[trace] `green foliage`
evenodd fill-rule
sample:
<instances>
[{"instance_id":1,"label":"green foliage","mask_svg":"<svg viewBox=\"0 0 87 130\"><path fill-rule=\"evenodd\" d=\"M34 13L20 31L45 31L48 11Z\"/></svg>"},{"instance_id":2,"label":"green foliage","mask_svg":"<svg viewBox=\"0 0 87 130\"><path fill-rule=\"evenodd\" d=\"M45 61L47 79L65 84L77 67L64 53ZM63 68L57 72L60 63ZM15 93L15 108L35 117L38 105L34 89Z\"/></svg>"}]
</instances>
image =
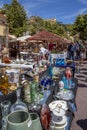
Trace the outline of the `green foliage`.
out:
<instances>
[{"instance_id":1,"label":"green foliage","mask_svg":"<svg viewBox=\"0 0 87 130\"><path fill-rule=\"evenodd\" d=\"M34 16L30 17L29 21L26 14L26 13L23 6L21 6L21 4L16 0L12 0L12 3L10 4L5 4L1 10L2 14L6 14L7 18L8 25L9 27L9 31L10 33L15 35L18 36L22 36L24 32L28 32L27 31L32 35L39 31L46 30L50 31L51 32L67 38L71 37L69 36L75 36L73 35L79 34L80 38L80 39L85 40L87 40L87 14L80 15L79 14L76 18L75 22L72 24L68 24L66 25L61 22L57 21L55 21L45 20L41 18L38 16Z\"/></svg>"},{"instance_id":2,"label":"green foliage","mask_svg":"<svg viewBox=\"0 0 87 130\"><path fill-rule=\"evenodd\" d=\"M87 40L87 14L82 14L84 15L78 15L74 23L74 31L75 29L78 34L79 32L80 38L80 39L85 40Z\"/></svg>"},{"instance_id":3,"label":"green foliage","mask_svg":"<svg viewBox=\"0 0 87 130\"><path fill-rule=\"evenodd\" d=\"M66 27L67 29L66 25L62 24L64 23L60 23L57 21L58 22L54 21L54 22L48 20L44 20L41 18L37 16L32 16L29 20L29 31L31 32L31 36L32 35L37 32L42 30L46 30L59 35L62 36L66 37L66 32L67 30Z\"/></svg>"},{"instance_id":4,"label":"green foliage","mask_svg":"<svg viewBox=\"0 0 87 130\"><path fill-rule=\"evenodd\" d=\"M61 22L57 21L55 21L45 20L41 18L38 16L31 16L29 20L28 19L25 11L23 6L21 6L21 4L16 0L12 0L12 3L10 4L5 4L1 10L2 14L6 14L7 18L8 25L9 27L9 31L10 33L15 35L18 36L22 36L24 32L28 32L27 31L32 35L39 31L46 30L47 30L54 33L64 37L69 38L71 36L73 36L79 34L80 39L85 40L87 40L87 14L80 15L79 14L76 18L75 22L72 24L70 24L66 25Z\"/></svg>"},{"instance_id":5,"label":"green foliage","mask_svg":"<svg viewBox=\"0 0 87 130\"><path fill-rule=\"evenodd\" d=\"M31 35L35 34L35 33L44 29L44 22L40 17L36 16L32 16L29 20L28 25L28 31L29 31Z\"/></svg>"},{"instance_id":6,"label":"green foliage","mask_svg":"<svg viewBox=\"0 0 87 130\"><path fill-rule=\"evenodd\" d=\"M7 21L9 25L9 31L11 34L15 34L16 36L20 36L24 34L22 33L27 31L27 18L26 13L23 6L20 5L20 2L19 4L17 0L13 0L11 4L5 4L3 8L3 12L5 13L7 17Z\"/></svg>"},{"instance_id":7,"label":"green foliage","mask_svg":"<svg viewBox=\"0 0 87 130\"><path fill-rule=\"evenodd\" d=\"M7 17L7 21L9 26L9 31L12 35L13 34L17 36L19 36L23 35L23 33L28 31L31 35L35 34L36 32L44 30L48 30L48 31L52 32L61 36L67 37L67 29L66 25L65 25L61 22L56 21L52 22L53 21L45 20L43 19L38 16L32 16L28 21L25 10L24 9L17 0L12 0L12 3L10 4L5 4L3 7L3 13L5 13ZM32 19L34 20L31 20Z\"/></svg>"}]
</instances>

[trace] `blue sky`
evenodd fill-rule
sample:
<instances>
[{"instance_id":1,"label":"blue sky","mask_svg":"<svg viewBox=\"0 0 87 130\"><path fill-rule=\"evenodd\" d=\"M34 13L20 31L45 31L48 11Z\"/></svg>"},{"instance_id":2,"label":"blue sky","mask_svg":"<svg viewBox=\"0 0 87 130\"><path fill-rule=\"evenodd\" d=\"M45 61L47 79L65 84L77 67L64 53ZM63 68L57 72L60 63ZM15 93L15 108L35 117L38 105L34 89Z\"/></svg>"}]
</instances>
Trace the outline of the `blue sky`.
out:
<instances>
[{"instance_id":1,"label":"blue sky","mask_svg":"<svg viewBox=\"0 0 87 130\"><path fill-rule=\"evenodd\" d=\"M21 5L23 5L26 11L28 16L30 17L31 16L41 16L39 17L46 19L51 18L55 18L58 19L56 20L60 22L60 21L64 23L65 24L69 24L74 22L77 15L85 13L87 13L87 0L18 0ZM11 3L12 0L0 0L0 7L4 6L3 5L3 4L7 4Z\"/></svg>"}]
</instances>

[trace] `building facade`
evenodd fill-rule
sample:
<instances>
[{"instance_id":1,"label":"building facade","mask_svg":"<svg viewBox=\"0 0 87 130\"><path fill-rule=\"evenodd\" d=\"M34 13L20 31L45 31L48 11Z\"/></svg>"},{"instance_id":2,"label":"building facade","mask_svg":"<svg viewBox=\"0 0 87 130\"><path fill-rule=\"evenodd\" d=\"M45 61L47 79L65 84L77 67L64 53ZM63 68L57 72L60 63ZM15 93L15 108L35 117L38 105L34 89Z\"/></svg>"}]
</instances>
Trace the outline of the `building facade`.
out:
<instances>
[{"instance_id":1,"label":"building facade","mask_svg":"<svg viewBox=\"0 0 87 130\"><path fill-rule=\"evenodd\" d=\"M8 42L8 33L9 31L6 19L6 16L0 13L0 45L5 44L9 43Z\"/></svg>"}]
</instances>

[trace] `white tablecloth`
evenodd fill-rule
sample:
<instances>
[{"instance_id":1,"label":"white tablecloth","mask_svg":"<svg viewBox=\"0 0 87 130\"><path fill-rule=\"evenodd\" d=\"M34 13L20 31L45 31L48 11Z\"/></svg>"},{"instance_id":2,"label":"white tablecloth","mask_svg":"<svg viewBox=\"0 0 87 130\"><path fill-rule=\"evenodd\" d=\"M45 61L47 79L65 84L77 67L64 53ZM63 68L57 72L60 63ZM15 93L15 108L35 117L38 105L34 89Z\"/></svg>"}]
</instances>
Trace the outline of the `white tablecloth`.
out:
<instances>
[{"instance_id":1,"label":"white tablecloth","mask_svg":"<svg viewBox=\"0 0 87 130\"><path fill-rule=\"evenodd\" d=\"M32 65L19 64L10 64L0 63L0 66L5 67L11 67L16 68L14 67L26 69L31 68L32 70L34 63L30 64Z\"/></svg>"}]
</instances>

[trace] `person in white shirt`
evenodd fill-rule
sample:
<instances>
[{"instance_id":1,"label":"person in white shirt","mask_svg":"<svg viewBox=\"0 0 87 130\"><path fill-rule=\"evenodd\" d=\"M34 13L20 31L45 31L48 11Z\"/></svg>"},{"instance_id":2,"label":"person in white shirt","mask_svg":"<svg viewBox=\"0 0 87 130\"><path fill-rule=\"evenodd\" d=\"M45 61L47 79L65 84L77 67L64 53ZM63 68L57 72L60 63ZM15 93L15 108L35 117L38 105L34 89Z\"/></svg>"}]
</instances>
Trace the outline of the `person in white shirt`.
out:
<instances>
[{"instance_id":1,"label":"person in white shirt","mask_svg":"<svg viewBox=\"0 0 87 130\"><path fill-rule=\"evenodd\" d=\"M44 47L43 44L40 44L39 46L40 50L39 48L39 53L42 57L43 59L47 58L45 57L47 53L48 54L49 54L49 50Z\"/></svg>"},{"instance_id":2,"label":"person in white shirt","mask_svg":"<svg viewBox=\"0 0 87 130\"><path fill-rule=\"evenodd\" d=\"M39 52L43 54L45 54L49 51L41 44L38 46L40 47L40 51Z\"/></svg>"}]
</instances>

